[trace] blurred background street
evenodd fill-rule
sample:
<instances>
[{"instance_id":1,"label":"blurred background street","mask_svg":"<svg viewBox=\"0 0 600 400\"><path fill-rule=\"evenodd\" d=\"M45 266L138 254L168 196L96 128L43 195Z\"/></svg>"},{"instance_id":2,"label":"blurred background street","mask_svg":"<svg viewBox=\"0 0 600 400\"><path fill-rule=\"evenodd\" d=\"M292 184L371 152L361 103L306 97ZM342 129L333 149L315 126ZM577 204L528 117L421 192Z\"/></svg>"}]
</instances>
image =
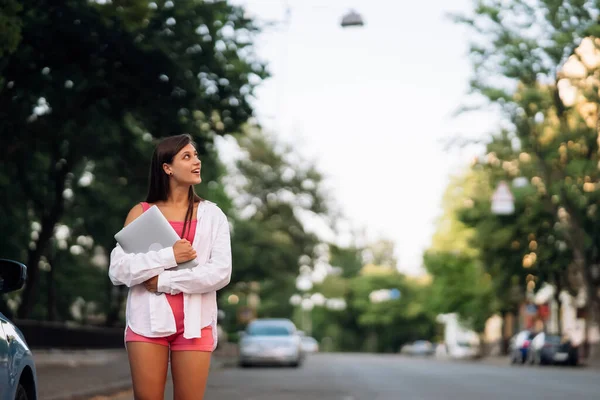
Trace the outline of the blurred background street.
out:
<instances>
[{"instance_id":1,"label":"blurred background street","mask_svg":"<svg viewBox=\"0 0 600 400\"><path fill-rule=\"evenodd\" d=\"M517 398L597 398L600 355L600 3L589 0L432 0L427 2L282 0L71 0L5 0L0 3L0 243L0 400L35 399L35 361L40 400L84 399L121 393L129 400L130 378L123 342L127 286L114 286L108 278L109 257L129 210L146 198L150 157L158 140L184 132L193 136L202 166L198 195L219 205L230 221L233 267L231 282L218 293L218 341L207 399L260 399Z\"/></svg>"}]
</instances>

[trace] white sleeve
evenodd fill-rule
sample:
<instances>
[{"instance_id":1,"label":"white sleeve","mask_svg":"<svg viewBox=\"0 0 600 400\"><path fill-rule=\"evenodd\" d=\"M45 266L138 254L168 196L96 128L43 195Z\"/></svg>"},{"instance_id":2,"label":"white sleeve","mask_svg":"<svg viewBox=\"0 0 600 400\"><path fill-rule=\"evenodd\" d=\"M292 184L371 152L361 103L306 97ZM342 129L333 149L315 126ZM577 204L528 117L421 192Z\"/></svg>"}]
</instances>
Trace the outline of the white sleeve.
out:
<instances>
[{"instance_id":1,"label":"white sleeve","mask_svg":"<svg viewBox=\"0 0 600 400\"><path fill-rule=\"evenodd\" d=\"M208 262L190 269L186 269L170 271L165 271L160 274L158 280L157 288L159 292L174 294L182 292L190 294L195 293L205 293L220 290L230 282L232 270L232 260L229 223L223 213L219 222L215 239L213 244Z\"/></svg>"},{"instance_id":2,"label":"white sleeve","mask_svg":"<svg viewBox=\"0 0 600 400\"><path fill-rule=\"evenodd\" d=\"M124 285L131 287L142 283L168 269L177 266L174 254L173 248L169 247L156 251L150 251L146 253L130 254L132 253L125 253L121 246L117 244L112 251L110 256L109 277L114 285Z\"/></svg>"}]
</instances>

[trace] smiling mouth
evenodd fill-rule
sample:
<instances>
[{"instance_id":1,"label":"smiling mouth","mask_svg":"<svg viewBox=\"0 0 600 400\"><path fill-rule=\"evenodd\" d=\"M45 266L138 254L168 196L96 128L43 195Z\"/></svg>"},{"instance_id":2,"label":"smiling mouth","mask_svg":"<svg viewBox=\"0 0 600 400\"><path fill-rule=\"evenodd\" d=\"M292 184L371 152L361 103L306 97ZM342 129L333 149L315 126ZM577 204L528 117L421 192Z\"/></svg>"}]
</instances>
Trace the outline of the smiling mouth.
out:
<instances>
[{"instance_id":1,"label":"smiling mouth","mask_svg":"<svg viewBox=\"0 0 600 400\"><path fill-rule=\"evenodd\" d=\"M195 169L191 172L195 174L200 174L200 169L198 168L199 169Z\"/></svg>"}]
</instances>

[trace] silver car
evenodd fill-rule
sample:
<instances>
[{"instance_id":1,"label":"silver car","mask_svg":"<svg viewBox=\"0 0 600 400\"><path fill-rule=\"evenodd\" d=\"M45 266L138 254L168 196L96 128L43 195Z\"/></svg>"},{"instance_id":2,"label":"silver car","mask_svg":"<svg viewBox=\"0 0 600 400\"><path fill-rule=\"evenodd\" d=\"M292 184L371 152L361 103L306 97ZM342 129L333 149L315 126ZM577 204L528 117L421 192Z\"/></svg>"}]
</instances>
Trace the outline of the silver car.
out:
<instances>
[{"instance_id":1,"label":"silver car","mask_svg":"<svg viewBox=\"0 0 600 400\"><path fill-rule=\"evenodd\" d=\"M257 319L250 323L245 331L241 333L241 337L239 347L239 362L240 366L244 367L261 364L272 364L296 367L300 366L304 358L301 346L301 338L293 322L287 319Z\"/></svg>"},{"instance_id":2,"label":"silver car","mask_svg":"<svg viewBox=\"0 0 600 400\"><path fill-rule=\"evenodd\" d=\"M37 396L37 386L36 370L32 354L20 330L5 316L0 311L0 400L35 400ZM26 279L27 271L26 266L15 261L0 259L0 295L21 289Z\"/></svg>"}]
</instances>

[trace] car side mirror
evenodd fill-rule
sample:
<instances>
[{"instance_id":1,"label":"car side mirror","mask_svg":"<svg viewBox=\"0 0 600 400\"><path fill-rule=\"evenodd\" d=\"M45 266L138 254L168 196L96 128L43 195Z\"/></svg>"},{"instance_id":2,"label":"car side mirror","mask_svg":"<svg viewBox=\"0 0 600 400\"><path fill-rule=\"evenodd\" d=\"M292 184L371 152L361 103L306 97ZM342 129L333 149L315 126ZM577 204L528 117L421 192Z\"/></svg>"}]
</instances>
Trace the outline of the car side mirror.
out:
<instances>
[{"instance_id":1,"label":"car side mirror","mask_svg":"<svg viewBox=\"0 0 600 400\"><path fill-rule=\"evenodd\" d=\"M6 293L18 290L22 288L26 281L27 275L27 267L23 264L12 260L0 259L0 293Z\"/></svg>"}]
</instances>

